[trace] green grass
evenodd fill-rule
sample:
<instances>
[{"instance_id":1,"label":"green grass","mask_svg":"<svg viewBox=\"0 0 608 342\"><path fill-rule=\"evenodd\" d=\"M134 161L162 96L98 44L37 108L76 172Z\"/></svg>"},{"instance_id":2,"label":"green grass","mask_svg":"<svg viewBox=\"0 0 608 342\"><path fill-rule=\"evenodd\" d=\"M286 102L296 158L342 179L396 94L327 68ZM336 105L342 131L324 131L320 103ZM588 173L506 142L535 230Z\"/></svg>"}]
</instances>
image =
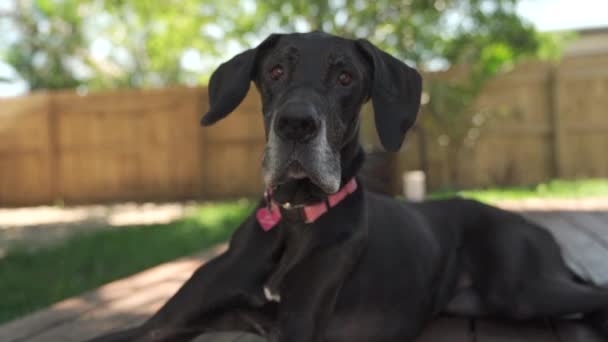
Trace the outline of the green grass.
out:
<instances>
[{"instance_id":1,"label":"green grass","mask_svg":"<svg viewBox=\"0 0 608 342\"><path fill-rule=\"evenodd\" d=\"M12 248L4 258L0 260L0 323L13 319L66 298L77 295L111 281L122 278L158 264L183 256L189 255L219 242L226 240L242 220L249 214L253 207L253 202L243 200L234 202L201 206L196 213L184 219L168 224L116 228L75 236L56 246L32 251L18 247Z\"/></svg>"},{"instance_id":2,"label":"green grass","mask_svg":"<svg viewBox=\"0 0 608 342\"><path fill-rule=\"evenodd\" d=\"M429 198L443 198L455 196L476 199L484 202L493 203L503 200L519 200L535 198L582 198L591 197L608 196L608 179L589 179L572 181L562 180L553 180L549 182L531 186L502 187L454 191L440 191L429 194Z\"/></svg>"}]
</instances>

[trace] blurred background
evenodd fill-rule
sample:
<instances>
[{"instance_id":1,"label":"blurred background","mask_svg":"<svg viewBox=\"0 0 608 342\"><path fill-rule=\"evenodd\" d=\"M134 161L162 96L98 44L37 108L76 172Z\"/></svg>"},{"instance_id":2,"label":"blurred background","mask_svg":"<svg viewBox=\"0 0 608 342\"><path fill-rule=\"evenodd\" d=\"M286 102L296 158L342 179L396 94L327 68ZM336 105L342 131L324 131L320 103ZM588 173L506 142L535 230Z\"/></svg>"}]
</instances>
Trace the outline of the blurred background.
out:
<instances>
[{"instance_id":1,"label":"blurred background","mask_svg":"<svg viewBox=\"0 0 608 342\"><path fill-rule=\"evenodd\" d=\"M0 293L12 294L0 309L1 322L158 263L182 256L224 239L253 206L251 200L263 191L259 167L264 143L259 100L253 90L234 114L210 129L199 128L198 120L207 107L206 82L217 64L262 41L269 33L320 30L348 37L366 38L420 70L425 80L421 114L404 147L397 155L381 152L369 107L363 113L362 139L370 155L369 172L374 188L399 197L405 171L423 170L431 198L459 194L493 202L556 198L573 207L572 199L590 199L591 207L605 205L608 191L608 2L601 0L299 0L295 1L213 0L0 0L0 208ZM50 259L55 264L51 275L46 266Z\"/></svg>"}]
</instances>

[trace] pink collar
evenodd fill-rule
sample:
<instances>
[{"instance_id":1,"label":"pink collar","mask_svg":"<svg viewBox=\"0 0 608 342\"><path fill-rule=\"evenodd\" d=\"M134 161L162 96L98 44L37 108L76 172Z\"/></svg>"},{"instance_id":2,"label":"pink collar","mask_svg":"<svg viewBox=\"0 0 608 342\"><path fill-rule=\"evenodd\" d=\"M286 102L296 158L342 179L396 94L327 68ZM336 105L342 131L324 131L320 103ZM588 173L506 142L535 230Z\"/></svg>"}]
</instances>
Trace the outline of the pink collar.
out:
<instances>
[{"instance_id":1,"label":"pink collar","mask_svg":"<svg viewBox=\"0 0 608 342\"><path fill-rule=\"evenodd\" d=\"M285 209L291 209L300 210L305 223L313 223L321 216L327 212L331 208L338 204L357 189L358 185L355 178L353 178L348 182L337 192L328 196L327 200L319 203L303 206L298 208L292 207L288 203L281 205ZM280 204L272 200L270 193L267 191L264 195L266 200L268 201L268 206L258 209L256 213L257 220L264 231L269 231L279 223L281 219L281 214L279 206Z\"/></svg>"}]
</instances>

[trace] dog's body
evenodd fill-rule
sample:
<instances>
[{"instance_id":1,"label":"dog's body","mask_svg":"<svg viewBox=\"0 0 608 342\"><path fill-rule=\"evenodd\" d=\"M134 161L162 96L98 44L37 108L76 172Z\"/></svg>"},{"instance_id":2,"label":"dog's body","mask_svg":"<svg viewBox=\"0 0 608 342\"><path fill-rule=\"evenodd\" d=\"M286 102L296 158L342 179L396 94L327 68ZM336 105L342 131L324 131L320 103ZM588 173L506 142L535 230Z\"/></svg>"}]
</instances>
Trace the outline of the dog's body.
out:
<instances>
[{"instance_id":1,"label":"dog's body","mask_svg":"<svg viewBox=\"0 0 608 342\"><path fill-rule=\"evenodd\" d=\"M289 202L280 212L283 217L266 232L254 212L233 235L228 251L200 268L169 302L143 326L103 337L98 341L186 341L204 332L222 330L243 330L266 336L272 341L305 342L411 341L431 319L441 312L472 316L493 315L518 319L558 316L571 313L593 314L594 322L607 331L605 311L608 307L608 291L580 282L565 266L558 245L548 232L518 215L472 201L457 199L408 204L381 195L365 192L361 185L319 217L306 224L300 207L321 201L350 182L361 167L363 155L358 139L358 114L362 104L370 97L373 101L377 127L383 145L390 150L398 150L406 131L414 121L420 99L421 79L414 70L364 41L353 41L318 33L272 36L255 49L249 50L220 67L210 81L211 109L203 119L203 124L210 124L229 114L240 102L247 92L250 80L254 80L261 92L268 143L263 166L266 183L273 196L260 202L258 210Z\"/></svg>"}]
</instances>

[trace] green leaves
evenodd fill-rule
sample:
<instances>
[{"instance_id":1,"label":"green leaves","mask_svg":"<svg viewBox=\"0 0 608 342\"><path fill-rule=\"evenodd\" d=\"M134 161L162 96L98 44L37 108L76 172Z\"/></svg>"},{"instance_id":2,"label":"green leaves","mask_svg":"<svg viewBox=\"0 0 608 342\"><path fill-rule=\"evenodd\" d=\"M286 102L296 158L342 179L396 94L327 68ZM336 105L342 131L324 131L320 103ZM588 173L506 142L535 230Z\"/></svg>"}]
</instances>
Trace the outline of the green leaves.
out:
<instances>
[{"instance_id":1,"label":"green leaves","mask_svg":"<svg viewBox=\"0 0 608 342\"><path fill-rule=\"evenodd\" d=\"M81 85L94 88L164 86L187 83L191 84L204 80L220 60L258 42L271 32L321 29L328 32L352 38L366 38L388 51L422 68L438 64L446 66L465 64L471 67L470 80L478 84L524 57L537 54L544 57L558 55L560 39L538 33L515 13L516 0L410 0L406 1L384 0L367 1L357 0L297 0L289 2L270 0L262 2L233 0L172 0L162 1L134 0L37 0L31 1L14 0L20 14L11 21L20 39L8 45L4 52L5 58L30 85L32 89L73 87ZM92 47L106 46L102 54Z\"/></svg>"},{"instance_id":2,"label":"green leaves","mask_svg":"<svg viewBox=\"0 0 608 342\"><path fill-rule=\"evenodd\" d=\"M546 60L556 60L561 58L564 46L568 43L576 39L576 34L572 32L536 32L536 39L539 43L538 49L536 52L536 56L541 59Z\"/></svg>"},{"instance_id":3,"label":"green leaves","mask_svg":"<svg viewBox=\"0 0 608 342\"><path fill-rule=\"evenodd\" d=\"M223 40L227 32L238 27L237 23L229 19L231 12L241 13L238 2L234 0L211 2L193 0L153 2L140 0L128 1L115 0L106 2L102 10L107 14L107 21L99 27L98 35L106 38L114 48L105 62L110 63L118 73L113 75L99 73L94 81L97 87L114 87L118 86L139 87L162 86L187 83L196 83L200 76L201 70L191 70L185 67L182 60L186 52L198 59L212 59L218 56L225 47Z\"/></svg>"},{"instance_id":4,"label":"green leaves","mask_svg":"<svg viewBox=\"0 0 608 342\"><path fill-rule=\"evenodd\" d=\"M20 77L27 82L31 90L72 88L80 85L81 81L73 70L73 66L81 62L80 51L85 43L81 28L82 17L78 14L79 7L78 2L73 0L55 1L51 0L23 1L16 0L14 14L4 19L5 26L12 27L13 36L17 34L17 38L5 42L0 35L0 48L4 46L1 52L3 61L13 67Z\"/></svg>"}]
</instances>

